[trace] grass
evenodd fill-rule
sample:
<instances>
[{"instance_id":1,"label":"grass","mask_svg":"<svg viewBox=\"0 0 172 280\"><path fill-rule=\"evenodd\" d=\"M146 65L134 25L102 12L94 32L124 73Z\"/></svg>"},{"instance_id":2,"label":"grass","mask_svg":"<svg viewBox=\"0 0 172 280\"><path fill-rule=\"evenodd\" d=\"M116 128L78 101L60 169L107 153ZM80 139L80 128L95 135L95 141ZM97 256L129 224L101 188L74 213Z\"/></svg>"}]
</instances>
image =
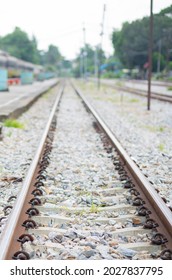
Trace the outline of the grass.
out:
<instances>
[{"instance_id":1,"label":"grass","mask_svg":"<svg viewBox=\"0 0 172 280\"><path fill-rule=\"evenodd\" d=\"M160 143L158 146L158 149L162 152L163 152L165 148L164 144Z\"/></svg>"},{"instance_id":2,"label":"grass","mask_svg":"<svg viewBox=\"0 0 172 280\"><path fill-rule=\"evenodd\" d=\"M15 119L8 119L4 121L4 126L7 127L11 127L15 128L24 129L24 124L20 122Z\"/></svg>"},{"instance_id":3,"label":"grass","mask_svg":"<svg viewBox=\"0 0 172 280\"><path fill-rule=\"evenodd\" d=\"M71 211L70 210L70 208L66 206L63 205L59 207L61 208L61 209L67 212Z\"/></svg>"},{"instance_id":4,"label":"grass","mask_svg":"<svg viewBox=\"0 0 172 280\"><path fill-rule=\"evenodd\" d=\"M159 131L158 129L159 132L164 132L165 128L164 130L164 127L159 127Z\"/></svg>"},{"instance_id":5,"label":"grass","mask_svg":"<svg viewBox=\"0 0 172 280\"><path fill-rule=\"evenodd\" d=\"M81 210L78 210L73 213L77 216L81 216L80 217L87 213L85 209Z\"/></svg>"},{"instance_id":6,"label":"grass","mask_svg":"<svg viewBox=\"0 0 172 280\"><path fill-rule=\"evenodd\" d=\"M134 103L140 102L139 101L139 99L133 98L129 100L129 102Z\"/></svg>"},{"instance_id":7,"label":"grass","mask_svg":"<svg viewBox=\"0 0 172 280\"><path fill-rule=\"evenodd\" d=\"M97 204L96 206L93 202L90 208L90 212L92 213L96 213L100 211L99 210L97 206Z\"/></svg>"},{"instance_id":8,"label":"grass","mask_svg":"<svg viewBox=\"0 0 172 280\"><path fill-rule=\"evenodd\" d=\"M86 195L87 196L91 196L91 192L90 192L86 190L82 190L77 192L79 193L76 195L81 196Z\"/></svg>"},{"instance_id":9,"label":"grass","mask_svg":"<svg viewBox=\"0 0 172 280\"><path fill-rule=\"evenodd\" d=\"M118 81L114 84L118 86L123 86L125 84L121 81L117 80Z\"/></svg>"},{"instance_id":10,"label":"grass","mask_svg":"<svg viewBox=\"0 0 172 280\"><path fill-rule=\"evenodd\" d=\"M49 93L44 93L46 94L42 95L42 99L43 99L47 100L49 97Z\"/></svg>"},{"instance_id":11,"label":"grass","mask_svg":"<svg viewBox=\"0 0 172 280\"><path fill-rule=\"evenodd\" d=\"M53 93L53 89L49 89L47 92L42 95L42 98L47 100L48 99L50 94Z\"/></svg>"},{"instance_id":12,"label":"grass","mask_svg":"<svg viewBox=\"0 0 172 280\"><path fill-rule=\"evenodd\" d=\"M172 91L172 86L169 86L168 89L170 91Z\"/></svg>"},{"instance_id":13,"label":"grass","mask_svg":"<svg viewBox=\"0 0 172 280\"><path fill-rule=\"evenodd\" d=\"M162 126L157 127L151 126L144 126L144 128L145 128L152 132L164 132L165 130L166 129Z\"/></svg>"},{"instance_id":14,"label":"grass","mask_svg":"<svg viewBox=\"0 0 172 280\"><path fill-rule=\"evenodd\" d=\"M110 185L100 185L102 186L98 186L100 187L104 190L110 187L108 186Z\"/></svg>"}]
</instances>

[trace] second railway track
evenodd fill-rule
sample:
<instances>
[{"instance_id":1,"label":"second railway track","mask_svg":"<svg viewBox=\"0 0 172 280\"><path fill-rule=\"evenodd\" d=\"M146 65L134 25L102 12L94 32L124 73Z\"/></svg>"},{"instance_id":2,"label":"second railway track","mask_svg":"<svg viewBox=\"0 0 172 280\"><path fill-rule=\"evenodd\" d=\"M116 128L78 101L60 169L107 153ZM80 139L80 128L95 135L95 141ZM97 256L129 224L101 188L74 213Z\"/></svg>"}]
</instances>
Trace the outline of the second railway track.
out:
<instances>
[{"instance_id":1,"label":"second railway track","mask_svg":"<svg viewBox=\"0 0 172 280\"><path fill-rule=\"evenodd\" d=\"M126 92L135 94L140 96L147 97L147 90L139 88L134 88L131 84L130 86L123 84L125 85L120 84L122 85L115 84L110 83L105 80L104 79L101 83L105 85L115 89L118 90ZM155 92L151 90L151 99L155 99L161 101L172 103L172 96L169 91L169 94L168 94L157 92Z\"/></svg>"},{"instance_id":2,"label":"second railway track","mask_svg":"<svg viewBox=\"0 0 172 280\"><path fill-rule=\"evenodd\" d=\"M18 197L1 236L0 245L0 259L84 259L172 259L172 215L170 210L149 183L125 152L106 125L76 88L69 86L60 90L39 147L25 181L21 192ZM81 102L86 107L87 113Z\"/></svg>"}]
</instances>

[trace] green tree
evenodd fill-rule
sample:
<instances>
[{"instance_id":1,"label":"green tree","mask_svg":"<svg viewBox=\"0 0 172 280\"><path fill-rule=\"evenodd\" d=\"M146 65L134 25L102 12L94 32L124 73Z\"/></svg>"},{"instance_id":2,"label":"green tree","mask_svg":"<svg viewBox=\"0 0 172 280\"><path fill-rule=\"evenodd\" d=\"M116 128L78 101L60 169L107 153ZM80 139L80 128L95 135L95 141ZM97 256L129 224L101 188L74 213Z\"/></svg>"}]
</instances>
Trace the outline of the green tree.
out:
<instances>
[{"instance_id":1,"label":"green tree","mask_svg":"<svg viewBox=\"0 0 172 280\"><path fill-rule=\"evenodd\" d=\"M59 64L58 63L62 58L62 57L58 48L59 47L57 47L53 45L49 45L48 50L48 51L44 53L45 57L45 64L55 65Z\"/></svg>"},{"instance_id":2,"label":"green tree","mask_svg":"<svg viewBox=\"0 0 172 280\"><path fill-rule=\"evenodd\" d=\"M165 15L168 16L168 15L172 16L172 5L168 7L162 10L161 10L159 14L161 15Z\"/></svg>"},{"instance_id":3,"label":"green tree","mask_svg":"<svg viewBox=\"0 0 172 280\"><path fill-rule=\"evenodd\" d=\"M82 76L84 72L87 72L87 75L93 74L95 71L95 67L99 67L97 66L95 64L95 60L96 56L98 61L99 59L99 66L104 63L106 58L103 50L98 48L97 49L88 44L86 44L86 46L81 48L80 51L75 60L74 74L77 78L78 77Z\"/></svg>"},{"instance_id":4,"label":"green tree","mask_svg":"<svg viewBox=\"0 0 172 280\"><path fill-rule=\"evenodd\" d=\"M166 64L164 56L157 52L155 52L153 53L152 64L152 68L153 72L156 72L160 70L161 71L164 69ZM158 62L159 64L160 69L158 69Z\"/></svg>"},{"instance_id":5,"label":"green tree","mask_svg":"<svg viewBox=\"0 0 172 280\"><path fill-rule=\"evenodd\" d=\"M37 45L36 38L34 37L30 40L26 32L22 31L19 27L16 27L14 31L11 33L1 38L0 43L0 48L6 51L11 54L11 55L21 59L27 61L34 63L39 63L39 59L40 59L39 53L37 49Z\"/></svg>"},{"instance_id":6,"label":"green tree","mask_svg":"<svg viewBox=\"0 0 172 280\"><path fill-rule=\"evenodd\" d=\"M141 69L148 60L148 51L149 29L149 17L144 17L143 19L134 21L131 23L127 23L129 22L124 23L121 30L114 30L112 36L112 41L115 53L126 68L132 68L137 67ZM167 64L172 59L170 50L172 43L172 27L171 29L172 23L172 19L164 13L159 12L161 13L154 15L154 21L153 44L153 52L160 53L161 58L165 59ZM159 42L161 42L161 50L160 48ZM169 12L169 9L166 10Z\"/></svg>"},{"instance_id":7,"label":"green tree","mask_svg":"<svg viewBox=\"0 0 172 280\"><path fill-rule=\"evenodd\" d=\"M112 40L116 55L119 57L120 61L124 64L126 68L133 68L136 66L142 67L147 60L148 38L148 34L149 22L148 18L144 18L143 20L138 20L131 23L131 24L127 22L123 24L122 29L121 31L114 31L113 33Z\"/></svg>"}]
</instances>

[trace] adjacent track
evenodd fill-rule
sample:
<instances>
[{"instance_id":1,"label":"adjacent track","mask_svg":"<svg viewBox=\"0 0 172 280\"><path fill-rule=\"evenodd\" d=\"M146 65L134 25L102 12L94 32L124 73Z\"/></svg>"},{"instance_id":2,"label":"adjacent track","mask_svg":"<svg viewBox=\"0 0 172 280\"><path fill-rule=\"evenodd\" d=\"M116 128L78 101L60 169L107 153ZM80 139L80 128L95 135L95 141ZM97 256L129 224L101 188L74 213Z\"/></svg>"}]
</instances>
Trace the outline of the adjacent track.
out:
<instances>
[{"instance_id":1,"label":"adjacent track","mask_svg":"<svg viewBox=\"0 0 172 280\"><path fill-rule=\"evenodd\" d=\"M49 194L45 191L46 171L51 159L51 152L53 155L53 147L54 135L56 131L56 125L58 122L58 112L60 109L60 103L64 90L64 86L62 86L59 92L40 143L40 145L34 158L20 193L9 217L7 225L3 232L0 244L0 259L28 259L33 258L33 253L28 252L26 244L29 243L32 249L35 248L41 252L38 258L47 250L47 245L34 245L34 240L40 236L52 231L53 223L57 224L53 229L56 233L50 248L56 250L60 250L56 243L61 243L63 239L70 237L66 234L67 230L59 227L64 222L69 225L79 223L78 218L72 219L70 213L79 213L79 220L86 219L87 215L92 217L92 223L89 224L88 231L92 231L91 226L96 227L97 234L102 231L98 227L107 222L107 241L112 244L113 240L117 240L119 235L124 234L128 236L143 233L148 237L148 242L138 242L125 244L130 249L134 249L138 251L147 251L145 258L149 259L153 258L172 259L172 213L147 180L136 165L130 158L105 123L81 93L81 92L72 85L73 89L79 97L89 113L92 120L93 126L101 138L104 148L109 156L109 160L113 161L114 167L114 172L117 181L116 186L109 189L98 188L93 191L93 196L104 197L103 203L99 207L99 211L92 208L92 214L88 206L63 208L63 212L67 212L65 218L61 214L62 208L59 206L47 208L45 201L49 201ZM118 222L123 223L122 228L118 229L114 232L108 229L109 222ZM107 206L106 201L110 197L115 197L120 202L114 206ZM107 213L117 211L122 214L109 220ZM71 244L76 245L75 239L82 235L75 232L76 236L72 237ZM113 243L112 254L112 256L116 248ZM56 194L52 194L50 199L55 199ZM73 195L78 197L77 191L73 191ZM58 214L58 218L54 218L53 212ZM94 255L95 252L90 250L89 253ZM64 192L68 198L68 191ZM102 254L102 259L107 257ZM126 226L129 220L130 226ZM46 211L50 213L46 216ZM87 238L82 236L83 239Z\"/></svg>"},{"instance_id":2,"label":"adjacent track","mask_svg":"<svg viewBox=\"0 0 172 280\"><path fill-rule=\"evenodd\" d=\"M120 90L131 93L145 97L147 97L147 91L142 89L135 89L131 87L120 85L120 86L113 84L113 85L108 83L104 81L101 82L101 83L106 85L110 87L115 89ZM159 93L151 91L151 99L155 99L161 101L172 103L172 95L164 94Z\"/></svg>"}]
</instances>

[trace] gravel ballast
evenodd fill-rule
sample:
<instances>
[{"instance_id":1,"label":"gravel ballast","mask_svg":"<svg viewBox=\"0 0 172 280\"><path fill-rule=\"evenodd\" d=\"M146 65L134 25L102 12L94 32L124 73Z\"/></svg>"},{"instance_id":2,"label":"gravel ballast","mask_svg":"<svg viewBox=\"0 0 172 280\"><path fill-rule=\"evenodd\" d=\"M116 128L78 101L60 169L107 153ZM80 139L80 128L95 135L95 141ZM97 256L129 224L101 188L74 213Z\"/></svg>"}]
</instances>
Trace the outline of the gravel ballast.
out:
<instances>
[{"instance_id":1,"label":"gravel ballast","mask_svg":"<svg viewBox=\"0 0 172 280\"><path fill-rule=\"evenodd\" d=\"M147 102L146 98L140 97L133 94L117 91L101 84L101 90L97 90L96 84L90 83L88 82L84 84L79 82L78 86L86 95L89 100L100 115L105 121L128 153L139 166L142 171L148 178L148 179L159 192L162 197L167 201L167 205L172 207L172 150L171 146L172 132L172 115L171 104L154 100L151 101L151 110L147 112Z\"/></svg>"},{"instance_id":2,"label":"gravel ballast","mask_svg":"<svg viewBox=\"0 0 172 280\"><path fill-rule=\"evenodd\" d=\"M46 124L58 90L57 86L46 93L26 112L21 115L17 120L21 127L22 128L7 127L2 123L2 138L0 142L0 218L4 217L0 222L0 232L1 232L5 224L11 209L10 207L6 210L3 209L7 206L12 206L14 203L29 168L30 164L37 149Z\"/></svg>"}]
</instances>

